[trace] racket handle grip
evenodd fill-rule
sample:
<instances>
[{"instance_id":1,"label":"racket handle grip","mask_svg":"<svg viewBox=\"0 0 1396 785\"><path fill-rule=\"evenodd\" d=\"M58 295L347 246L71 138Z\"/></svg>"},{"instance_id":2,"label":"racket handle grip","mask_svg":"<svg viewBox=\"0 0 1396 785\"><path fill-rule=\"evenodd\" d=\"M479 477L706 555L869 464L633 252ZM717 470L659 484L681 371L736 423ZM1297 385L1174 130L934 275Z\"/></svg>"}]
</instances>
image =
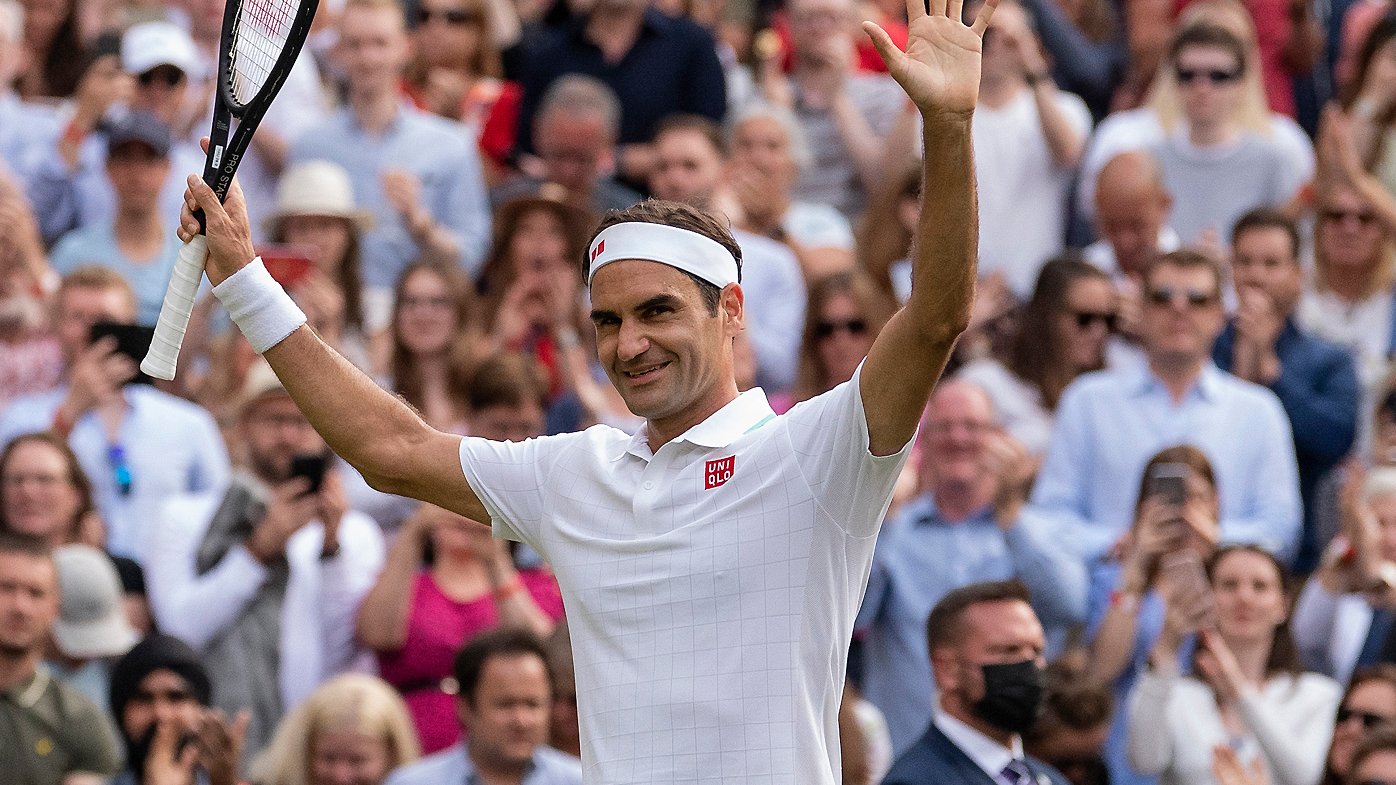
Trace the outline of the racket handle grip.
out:
<instances>
[{"instance_id":1,"label":"racket handle grip","mask_svg":"<svg viewBox=\"0 0 1396 785\"><path fill-rule=\"evenodd\" d=\"M143 372L157 379L174 380L179 353L195 302L207 257L207 239L199 234L182 247L178 257L149 350L140 367Z\"/></svg>"}]
</instances>

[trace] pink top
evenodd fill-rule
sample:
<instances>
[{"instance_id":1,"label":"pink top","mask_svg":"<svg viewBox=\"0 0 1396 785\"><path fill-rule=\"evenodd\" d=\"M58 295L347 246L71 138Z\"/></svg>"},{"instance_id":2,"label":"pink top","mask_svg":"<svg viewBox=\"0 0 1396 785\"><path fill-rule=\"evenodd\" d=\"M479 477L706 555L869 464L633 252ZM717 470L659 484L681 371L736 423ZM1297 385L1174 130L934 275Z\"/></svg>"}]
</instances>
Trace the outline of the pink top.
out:
<instances>
[{"instance_id":1,"label":"pink top","mask_svg":"<svg viewBox=\"0 0 1396 785\"><path fill-rule=\"evenodd\" d=\"M418 732L424 754L434 753L452 745L462 737L453 696L442 692L439 686L441 680L451 675L455 652L474 636L497 627L499 619L493 598L488 594L467 602L457 602L444 594L427 569L418 573L414 583L406 640L402 648L392 652L379 652L377 658L382 678L401 691ZM555 621L562 617L563 611L559 589L550 571L544 568L518 571L523 583L543 612Z\"/></svg>"}]
</instances>

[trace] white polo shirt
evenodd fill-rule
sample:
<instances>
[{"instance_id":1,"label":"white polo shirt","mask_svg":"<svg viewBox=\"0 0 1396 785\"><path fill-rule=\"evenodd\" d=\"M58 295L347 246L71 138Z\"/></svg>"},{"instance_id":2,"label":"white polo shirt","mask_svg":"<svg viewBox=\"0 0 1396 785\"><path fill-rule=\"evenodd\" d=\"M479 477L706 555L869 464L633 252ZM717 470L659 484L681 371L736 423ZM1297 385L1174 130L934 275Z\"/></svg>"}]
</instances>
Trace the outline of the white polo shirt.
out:
<instances>
[{"instance_id":1,"label":"white polo shirt","mask_svg":"<svg viewBox=\"0 0 1396 785\"><path fill-rule=\"evenodd\" d=\"M718 783L833 785L840 769L837 718L853 621L865 590L877 533L911 443L893 456L873 457L870 450L857 373L852 380L777 417L759 389L746 392L704 421L651 454L643 428L634 438L607 426L519 443L463 439L460 456L466 477L492 516L495 535L529 543L552 565L563 593L574 654L585 781L596 785Z\"/></svg>"}]
</instances>

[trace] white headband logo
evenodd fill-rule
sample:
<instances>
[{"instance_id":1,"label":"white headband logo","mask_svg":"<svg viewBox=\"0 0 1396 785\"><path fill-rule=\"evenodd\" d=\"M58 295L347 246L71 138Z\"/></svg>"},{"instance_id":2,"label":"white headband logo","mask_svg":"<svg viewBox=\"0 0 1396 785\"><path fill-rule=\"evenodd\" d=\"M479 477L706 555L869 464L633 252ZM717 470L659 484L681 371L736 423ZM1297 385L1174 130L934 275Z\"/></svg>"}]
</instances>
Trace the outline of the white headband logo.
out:
<instances>
[{"instance_id":1,"label":"white headband logo","mask_svg":"<svg viewBox=\"0 0 1396 785\"><path fill-rule=\"evenodd\" d=\"M594 240L589 251L590 267L588 281L589 286L600 268L614 261L634 259L658 262L689 273L720 288L738 281L738 266L733 254L721 244L697 232L661 224L633 221L614 225L600 232Z\"/></svg>"}]
</instances>

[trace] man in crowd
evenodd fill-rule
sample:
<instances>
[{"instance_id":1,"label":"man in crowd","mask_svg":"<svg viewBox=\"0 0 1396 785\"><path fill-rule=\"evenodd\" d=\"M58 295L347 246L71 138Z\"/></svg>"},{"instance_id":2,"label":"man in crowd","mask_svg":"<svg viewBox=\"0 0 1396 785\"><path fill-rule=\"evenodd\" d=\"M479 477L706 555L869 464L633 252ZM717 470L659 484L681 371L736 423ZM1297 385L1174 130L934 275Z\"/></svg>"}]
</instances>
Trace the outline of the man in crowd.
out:
<instances>
[{"instance_id":1,"label":"man in crowd","mask_svg":"<svg viewBox=\"0 0 1396 785\"><path fill-rule=\"evenodd\" d=\"M1301 510L1294 447L1289 422L1278 399L1269 390L1219 370L1211 361L1212 345L1226 323L1221 301L1221 269L1212 257L1184 249L1156 258L1146 269L1142 282L1144 300L1140 331L1146 362L1081 377L1066 389L1059 404L1051 444L1033 490L1032 503L1059 525L1058 534L1091 563L1105 556L1132 525L1142 471L1149 458L1163 448L1183 443L1196 445L1208 456L1217 477L1222 541L1258 544L1287 560L1294 555L1299 541Z\"/></svg>"},{"instance_id":2,"label":"man in crowd","mask_svg":"<svg viewBox=\"0 0 1396 785\"><path fill-rule=\"evenodd\" d=\"M324 445L264 363L251 368L238 411L238 432L247 456L246 472L217 490L171 498L161 512L144 559L149 599L158 627L202 651L213 685L213 703L230 715L241 707L251 708L246 749L263 749L280 719L323 680L353 665L360 652L352 636L358 605L375 580L385 558L382 536L372 519L348 508L337 469L327 467L321 481L292 475L293 460L299 456L324 455Z\"/></svg>"},{"instance_id":3,"label":"man in crowd","mask_svg":"<svg viewBox=\"0 0 1396 785\"><path fill-rule=\"evenodd\" d=\"M1043 630L1029 603L1028 589L1018 581L975 583L950 592L933 608L926 625L926 644L934 670L937 698L933 721L915 745L898 759L882 783L886 785L973 785L986 782L1047 785L1068 785L1059 773L1023 752L1022 737L1036 721L1042 699L1045 638Z\"/></svg>"},{"instance_id":4,"label":"man in crowd","mask_svg":"<svg viewBox=\"0 0 1396 785\"><path fill-rule=\"evenodd\" d=\"M66 381L51 391L14 400L0 419L0 444L19 435L49 429L66 436L91 484L95 504L107 528L107 551L138 559L161 502L173 494L203 491L226 484L230 471L228 456L217 424L205 409L145 384L129 384L136 370L135 361L116 352L116 343L110 336L95 343L90 339L94 323L134 324L138 307L131 286L116 273L103 267L82 267L65 276L55 298L56 335L67 363Z\"/></svg>"},{"instance_id":5,"label":"man in crowd","mask_svg":"<svg viewBox=\"0 0 1396 785\"><path fill-rule=\"evenodd\" d=\"M360 270L366 286L391 290L405 266L423 255L456 264L473 276L483 264L490 239L490 216L478 153L466 130L457 123L419 111L404 101L399 84L411 53L401 5L393 0L348 0L339 21L339 37L334 53L348 76L347 104L324 122L306 130L291 144L289 163L320 159L338 162L350 175L356 205L374 212L375 226L362 237Z\"/></svg>"},{"instance_id":6,"label":"man in crowd","mask_svg":"<svg viewBox=\"0 0 1396 785\"><path fill-rule=\"evenodd\" d=\"M1172 207L1172 197L1164 186L1157 163L1147 151L1137 150L1117 154L1102 168L1097 178L1095 194L1095 229L1100 239L1084 250L1085 259L1113 276L1117 287L1128 284L1136 291L1148 262L1156 255L1176 250L1182 245L1178 235L1167 223Z\"/></svg>"},{"instance_id":7,"label":"man in crowd","mask_svg":"<svg viewBox=\"0 0 1396 785\"><path fill-rule=\"evenodd\" d=\"M478 635L455 655L454 676L460 686L455 705L466 738L456 745L391 773L384 785L436 785L440 783L486 782L498 785L577 785L582 782L580 761L547 746L551 704L550 677L544 645L524 630L504 629Z\"/></svg>"},{"instance_id":8,"label":"man in crowd","mask_svg":"<svg viewBox=\"0 0 1396 785\"><path fill-rule=\"evenodd\" d=\"M1033 603L1042 618L1062 633L1086 619L1087 575L1081 560L1052 540L1043 523L1022 511L1035 463L1023 448L996 426L991 400L982 389L967 381L942 382L931 399L922 427L920 481L924 492L888 522L880 538L858 625L866 629L864 693L886 716L895 754L905 751L921 736L932 716L935 691L925 645L926 622L933 606L952 589L980 581L1020 578L1032 589Z\"/></svg>"},{"instance_id":9,"label":"man in crowd","mask_svg":"<svg viewBox=\"0 0 1396 785\"><path fill-rule=\"evenodd\" d=\"M1307 278L1299 258L1299 231L1294 221L1277 210L1262 208L1243 215L1231 233L1232 274L1238 300L1237 312L1214 345L1213 356L1217 366L1245 380L1270 388L1279 398L1291 423L1305 515L1305 523L1295 564L1297 572L1305 574L1315 569L1322 545L1315 529L1314 510L1316 485L1351 449L1357 429L1361 393L1352 356L1339 346L1301 332L1293 319Z\"/></svg>"},{"instance_id":10,"label":"man in crowd","mask_svg":"<svg viewBox=\"0 0 1396 785\"><path fill-rule=\"evenodd\" d=\"M51 554L40 540L0 531L0 753L5 780L35 785L61 785L76 775L86 774L105 779L119 770L121 756L116 737L97 706L72 687L52 677L39 667L59 606L57 573Z\"/></svg>"}]
</instances>

